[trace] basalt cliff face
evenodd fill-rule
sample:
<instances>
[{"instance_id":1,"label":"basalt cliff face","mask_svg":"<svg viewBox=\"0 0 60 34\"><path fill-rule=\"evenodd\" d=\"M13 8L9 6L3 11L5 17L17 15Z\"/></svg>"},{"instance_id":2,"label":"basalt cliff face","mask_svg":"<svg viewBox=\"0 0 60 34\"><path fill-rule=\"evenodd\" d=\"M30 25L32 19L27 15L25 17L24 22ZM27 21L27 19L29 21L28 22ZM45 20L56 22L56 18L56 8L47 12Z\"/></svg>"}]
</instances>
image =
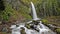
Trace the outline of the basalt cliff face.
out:
<instances>
[{"instance_id":1,"label":"basalt cliff face","mask_svg":"<svg viewBox=\"0 0 60 34\"><path fill-rule=\"evenodd\" d=\"M4 2L6 2L8 4L12 5L12 8L18 10L21 4L19 0L4 0Z\"/></svg>"},{"instance_id":2,"label":"basalt cliff face","mask_svg":"<svg viewBox=\"0 0 60 34\"><path fill-rule=\"evenodd\" d=\"M16 21L14 22L18 21L22 22L27 20L31 19L31 16L29 15L30 9L29 11L29 6L24 3L23 1L19 0L1 0L0 2L2 2L4 6L4 9L2 13L5 12L3 13L7 13L5 15L3 14L4 16L0 18L2 18L1 21L6 21L6 20L10 22L12 21ZM1 15L2 15L2 14L1 13ZM6 16L8 17L5 17ZM29 18L30 19L28 19L28 18Z\"/></svg>"},{"instance_id":3,"label":"basalt cliff face","mask_svg":"<svg viewBox=\"0 0 60 34\"><path fill-rule=\"evenodd\" d=\"M29 14L30 10L29 12L29 7L26 7L29 5L27 5L23 2L19 0L0 0L0 32L8 32L8 33L11 32L10 30L10 26L13 24L15 24L27 21L27 20L31 19L31 16ZM1 8L2 8L2 9L1 10ZM4 30L4 28L5 28L5 29ZM6 33L6 34L7 34L7 33Z\"/></svg>"}]
</instances>

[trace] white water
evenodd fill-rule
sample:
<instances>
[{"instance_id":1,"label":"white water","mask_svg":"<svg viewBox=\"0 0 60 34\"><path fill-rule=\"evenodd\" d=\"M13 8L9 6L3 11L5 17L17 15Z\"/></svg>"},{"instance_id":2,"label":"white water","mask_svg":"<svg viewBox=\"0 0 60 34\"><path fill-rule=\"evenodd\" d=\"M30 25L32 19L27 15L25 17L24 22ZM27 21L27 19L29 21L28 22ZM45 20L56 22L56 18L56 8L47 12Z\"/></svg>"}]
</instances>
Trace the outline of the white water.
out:
<instances>
[{"instance_id":1,"label":"white water","mask_svg":"<svg viewBox=\"0 0 60 34\"><path fill-rule=\"evenodd\" d=\"M50 29L48 27L42 24L42 21L40 21L40 27L43 29Z\"/></svg>"},{"instance_id":2,"label":"white water","mask_svg":"<svg viewBox=\"0 0 60 34\"><path fill-rule=\"evenodd\" d=\"M38 20L40 18L37 18L37 16L35 8L33 3L31 1L31 8L32 12L33 20Z\"/></svg>"},{"instance_id":3,"label":"white water","mask_svg":"<svg viewBox=\"0 0 60 34\"><path fill-rule=\"evenodd\" d=\"M20 27L16 27L16 25L12 25L10 28L12 29L12 34L20 34Z\"/></svg>"},{"instance_id":4,"label":"white water","mask_svg":"<svg viewBox=\"0 0 60 34\"><path fill-rule=\"evenodd\" d=\"M21 29L19 28L24 27L25 29L26 34L56 34L52 31L46 26L42 24L42 22L41 20L38 26L37 24L37 29L39 29L39 32L35 31L37 30L27 29L25 26L25 24L20 24L19 27L16 27L16 25L12 25L10 28L12 29L12 34L21 34L20 31ZM37 20L36 21L40 19L38 18L37 17L37 16L35 8L33 3L31 2L32 11L33 15L33 20ZM27 22L29 23L33 22L31 21Z\"/></svg>"},{"instance_id":5,"label":"white water","mask_svg":"<svg viewBox=\"0 0 60 34\"><path fill-rule=\"evenodd\" d=\"M43 25L37 25L37 27L39 30L39 32L35 31L37 30L28 29L24 26L26 25L19 25L19 27L16 27L16 25L12 25L11 29L12 27L12 34L21 34L20 31L21 29L19 28L24 27L25 29L26 34L44 34L42 33L47 34L56 34L47 27L42 24ZM40 22L40 24L41 24L41 23ZM40 28L40 26L41 26L41 27Z\"/></svg>"}]
</instances>

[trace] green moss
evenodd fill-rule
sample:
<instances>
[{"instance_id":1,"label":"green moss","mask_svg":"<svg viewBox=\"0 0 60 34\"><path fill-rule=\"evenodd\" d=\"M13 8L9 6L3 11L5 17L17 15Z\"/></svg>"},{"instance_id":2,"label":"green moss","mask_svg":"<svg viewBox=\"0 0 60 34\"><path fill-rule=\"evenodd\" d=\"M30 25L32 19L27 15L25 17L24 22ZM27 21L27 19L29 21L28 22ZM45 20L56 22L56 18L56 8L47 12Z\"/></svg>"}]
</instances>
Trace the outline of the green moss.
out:
<instances>
[{"instance_id":1,"label":"green moss","mask_svg":"<svg viewBox=\"0 0 60 34\"><path fill-rule=\"evenodd\" d=\"M38 0L20 0L22 1L26 4L29 5L31 1L32 2L35 4L39 2Z\"/></svg>"},{"instance_id":2,"label":"green moss","mask_svg":"<svg viewBox=\"0 0 60 34\"><path fill-rule=\"evenodd\" d=\"M4 21L5 19L7 21L12 13L13 11L10 5L6 5L6 6L5 10L1 13L1 15Z\"/></svg>"},{"instance_id":3,"label":"green moss","mask_svg":"<svg viewBox=\"0 0 60 34\"><path fill-rule=\"evenodd\" d=\"M21 4L20 9L19 11L21 15L25 17L26 20L31 19L31 16L29 14L30 11L29 8L22 5Z\"/></svg>"},{"instance_id":4,"label":"green moss","mask_svg":"<svg viewBox=\"0 0 60 34\"><path fill-rule=\"evenodd\" d=\"M9 34L5 32L4 32L0 32L0 34Z\"/></svg>"},{"instance_id":5,"label":"green moss","mask_svg":"<svg viewBox=\"0 0 60 34\"><path fill-rule=\"evenodd\" d=\"M23 14L23 16L27 19L32 19L30 18L32 17L27 14Z\"/></svg>"},{"instance_id":6,"label":"green moss","mask_svg":"<svg viewBox=\"0 0 60 34\"><path fill-rule=\"evenodd\" d=\"M22 33L20 34L25 34L27 33L23 30L19 31Z\"/></svg>"},{"instance_id":7,"label":"green moss","mask_svg":"<svg viewBox=\"0 0 60 34\"><path fill-rule=\"evenodd\" d=\"M8 21L11 16L15 19L17 18L16 12L17 13L13 8L12 10L12 6L10 4L6 4L5 8L6 7L5 9L0 15L4 21Z\"/></svg>"},{"instance_id":8,"label":"green moss","mask_svg":"<svg viewBox=\"0 0 60 34\"><path fill-rule=\"evenodd\" d=\"M46 19L42 19L42 22L47 25L48 24L49 24L48 20Z\"/></svg>"},{"instance_id":9,"label":"green moss","mask_svg":"<svg viewBox=\"0 0 60 34\"><path fill-rule=\"evenodd\" d=\"M24 25L29 29L30 29L30 25L28 24Z\"/></svg>"},{"instance_id":10,"label":"green moss","mask_svg":"<svg viewBox=\"0 0 60 34\"><path fill-rule=\"evenodd\" d=\"M56 32L59 34L60 32L60 28L56 29Z\"/></svg>"}]
</instances>

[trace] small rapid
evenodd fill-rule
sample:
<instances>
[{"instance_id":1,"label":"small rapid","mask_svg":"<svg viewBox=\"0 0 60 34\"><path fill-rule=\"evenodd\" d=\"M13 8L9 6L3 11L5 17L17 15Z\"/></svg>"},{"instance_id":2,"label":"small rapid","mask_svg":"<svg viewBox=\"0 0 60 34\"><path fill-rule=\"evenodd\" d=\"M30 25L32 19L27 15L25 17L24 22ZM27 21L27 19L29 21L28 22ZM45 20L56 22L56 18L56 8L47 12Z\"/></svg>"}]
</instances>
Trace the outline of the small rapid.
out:
<instances>
[{"instance_id":1,"label":"small rapid","mask_svg":"<svg viewBox=\"0 0 60 34\"><path fill-rule=\"evenodd\" d=\"M12 34L21 34L20 29L21 31L21 27L23 27L25 30L26 34L57 34L55 33L47 27L42 24L43 25L37 25L37 27L39 30L39 32L37 32L37 31L33 29L29 29L24 26L26 25L19 25L17 28L16 25L13 25L9 28L12 28ZM41 24L41 23L40 22L40 24ZM40 28L40 26L41 26L41 27ZM46 28L45 29L45 27L46 27Z\"/></svg>"}]
</instances>

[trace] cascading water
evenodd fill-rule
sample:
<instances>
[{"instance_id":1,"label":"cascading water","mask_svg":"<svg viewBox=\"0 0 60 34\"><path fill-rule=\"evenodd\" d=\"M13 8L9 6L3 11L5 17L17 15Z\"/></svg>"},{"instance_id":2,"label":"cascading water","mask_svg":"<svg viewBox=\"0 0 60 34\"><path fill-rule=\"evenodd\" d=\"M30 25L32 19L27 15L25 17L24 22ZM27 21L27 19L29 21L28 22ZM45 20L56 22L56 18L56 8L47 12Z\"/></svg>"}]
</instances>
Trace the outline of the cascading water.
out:
<instances>
[{"instance_id":1,"label":"cascading water","mask_svg":"<svg viewBox=\"0 0 60 34\"><path fill-rule=\"evenodd\" d=\"M40 27L43 29L49 29L49 28L42 24L42 21L40 21Z\"/></svg>"},{"instance_id":2,"label":"cascading water","mask_svg":"<svg viewBox=\"0 0 60 34\"><path fill-rule=\"evenodd\" d=\"M48 32L51 30L49 28L42 24L42 21L40 21L39 24L40 25L37 25L38 30L39 28L39 32L38 32L35 30L26 28L25 25L26 24L20 24L19 26L13 25L10 27L12 30L12 34L21 34L20 29L21 31L21 27L23 27L25 30L26 34L55 34L55 33L51 31L52 32ZM37 21L37 20L41 20L38 18L37 17L36 11L34 5L31 1L31 6L33 18L33 20ZM32 21L27 22L30 23L34 21Z\"/></svg>"},{"instance_id":3,"label":"cascading water","mask_svg":"<svg viewBox=\"0 0 60 34\"><path fill-rule=\"evenodd\" d=\"M16 27L16 25L12 25L10 28L12 29L12 34L20 34L20 27Z\"/></svg>"},{"instance_id":4,"label":"cascading water","mask_svg":"<svg viewBox=\"0 0 60 34\"><path fill-rule=\"evenodd\" d=\"M37 25L37 28L41 31L37 34L50 34L48 33L49 29L49 28L41 23L43 22L41 20L38 27ZM37 16L35 8L33 3L31 1L31 7L33 16L33 20L38 21L36 20L40 20L41 19L37 18ZM51 34L55 34L54 31L53 33L49 33ZM37 33L36 31L35 33Z\"/></svg>"},{"instance_id":5,"label":"cascading water","mask_svg":"<svg viewBox=\"0 0 60 34\"><path fill-rule=\"evenodd\" d=\"M37 16L35 8L33 3L31 1L31 6L32 14L33 20L38 20L40 18L37 18Z\"/></svg>"}]
</instances>

